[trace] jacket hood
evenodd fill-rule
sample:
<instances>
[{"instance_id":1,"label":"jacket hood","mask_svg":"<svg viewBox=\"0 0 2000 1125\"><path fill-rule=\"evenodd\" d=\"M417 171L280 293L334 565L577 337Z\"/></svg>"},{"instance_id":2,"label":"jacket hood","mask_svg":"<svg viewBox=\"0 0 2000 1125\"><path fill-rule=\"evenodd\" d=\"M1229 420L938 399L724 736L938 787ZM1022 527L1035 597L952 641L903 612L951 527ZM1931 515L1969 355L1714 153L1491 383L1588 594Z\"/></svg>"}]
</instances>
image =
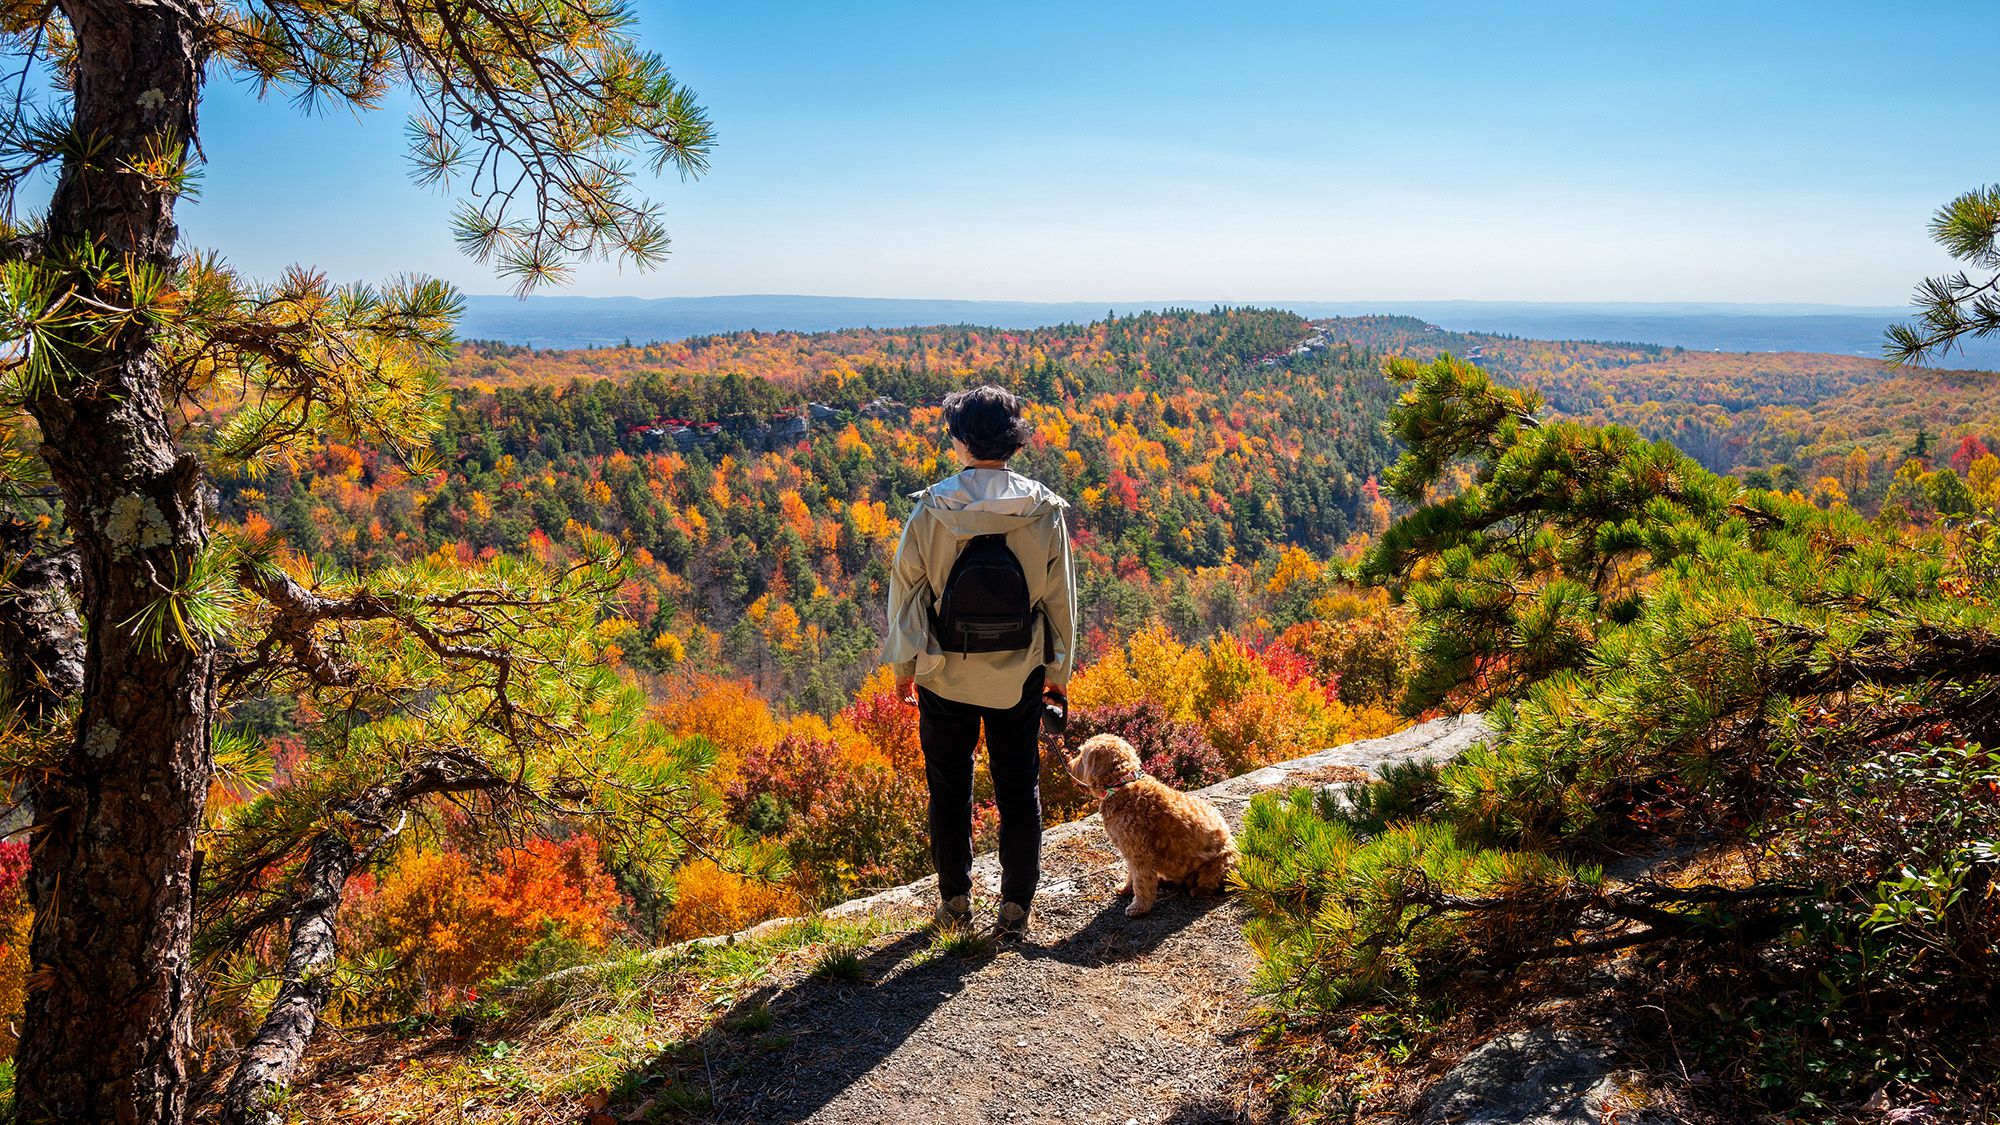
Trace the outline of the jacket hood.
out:
<instances>
[{"instance_id":1,"label":"jacket hood","mask_svg":"<svg viewBox=\"0 0 2000 1125\"><path fill-rule=\"evenodd\" d=\"M1068 507L1066 501L1038 481L1010 470L969 468L912 495L913 499L928 506L934 516L955 534L967 536L983 534L1003 533L1045 518L1048 513Z\"/></svg>"}]
</instances>

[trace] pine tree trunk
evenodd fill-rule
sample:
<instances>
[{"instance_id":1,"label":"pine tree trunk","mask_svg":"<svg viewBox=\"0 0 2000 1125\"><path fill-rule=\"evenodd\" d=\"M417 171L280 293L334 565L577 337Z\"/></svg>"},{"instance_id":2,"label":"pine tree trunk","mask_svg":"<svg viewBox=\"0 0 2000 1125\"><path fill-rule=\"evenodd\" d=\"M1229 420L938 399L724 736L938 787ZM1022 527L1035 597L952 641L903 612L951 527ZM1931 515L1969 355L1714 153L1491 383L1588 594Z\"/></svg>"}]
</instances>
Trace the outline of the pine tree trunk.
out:
<instances>
[{"instance_id":1,"label":"pine tree trunk","mask_svg":"<svg viewBox=\"0 0 2000 1125\"><path fill-rule=\"evenodd\" d=\"M160 361L150 331L133 327L99 347L68 351L74 371L30 403L80 562L80 598L87 634L76 743L31 794L36 819L28 887L38 916L30 950L32 980L16 1062L18 1120L177 1124L189 1116L192 977L189 951L197 861L196 837L210 776L213 646L201 637L150 644L136 636L130 622L188 571L207 540L202 468L174 439ZM66 158L49 210L42 262L83 245L171 269L176 244L172 195L122 166L165 143L192 143L202 70L196 9L188 0L62 0L76 39L75 132L102 149Z\"/></svg>"},{"instance_id":2,"label":"pine tree trunk","mask_svg":"<svg viewBox=\"0 0 2000 1125\"><path fill-rule=\"evenodd\" d=\"M332 975L337 955L337 923L347 878L377 850L396 838L407 819L409 806L424 795L498 788L506 783L483 770L468 773L449 758L441 756L408 773L396 783L373 787L334 808L329 826L313 839L298 878L300 898L292 910L285 968L278 994L243 1054L227 1086L221 1105L221 1125L280 1125L283 1119L276 1101L294 1076L332 991Z\"/></svg>"},{"instance_id":3,"label":"pine tree trunk","mask_svg":"<svg viewBox=\"0 0 2000 1125\"><path fill-rule=\"evenodd\" d=\"M14 716L31 727L49 720L78 695L83 683L84 645L75 599L80 579L75 551L64 549L42 554L26 524L0 524L0 547L8 556L6 565L13 568L6 581L7 595L0 599L0 667L7 672L6 696Z\"/></svg>"}]
</instances>

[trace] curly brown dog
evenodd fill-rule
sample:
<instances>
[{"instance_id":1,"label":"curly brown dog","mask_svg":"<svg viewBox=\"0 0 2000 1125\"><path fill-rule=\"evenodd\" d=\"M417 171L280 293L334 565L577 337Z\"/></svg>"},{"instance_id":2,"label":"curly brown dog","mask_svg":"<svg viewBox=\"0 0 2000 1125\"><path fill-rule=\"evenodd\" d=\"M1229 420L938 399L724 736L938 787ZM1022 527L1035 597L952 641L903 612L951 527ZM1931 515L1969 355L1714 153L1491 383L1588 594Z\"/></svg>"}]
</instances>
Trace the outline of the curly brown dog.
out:
<instances>
[{"instance_id":1,"label":"curly brown dog","mask_svg":"<svg viewBox=\"0 0 2000 1125\"><path fill-rule=\"evenodd\" d=\"M1116 893L1134 895L1124 914L1132 918L1148 913L1154 905L1159 881L1179 883L1197 892L1217 892L1239 856L1231 834L1218 809L1202 799L1185 794L1144 773L1139 755L1127 741L1114 735L1104 734L1087 739L1067 766L1079 783L1101 791L1103 821L1109 838L1126 863L1127 879Z\"/></svg>"}]
</instances>

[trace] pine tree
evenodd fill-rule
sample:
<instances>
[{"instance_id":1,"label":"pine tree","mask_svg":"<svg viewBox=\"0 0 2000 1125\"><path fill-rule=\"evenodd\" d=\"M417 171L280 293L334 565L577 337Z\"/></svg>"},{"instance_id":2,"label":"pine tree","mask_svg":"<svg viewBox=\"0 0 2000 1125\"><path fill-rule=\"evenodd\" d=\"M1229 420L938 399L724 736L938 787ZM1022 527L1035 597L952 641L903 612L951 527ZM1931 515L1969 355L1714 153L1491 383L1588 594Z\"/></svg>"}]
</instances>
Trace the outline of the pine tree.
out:
<instances>
[{"instance_id":1,"label":"pine tree","mask_svg":"<svg viewBox=\"0 0 2000 1125\"><path fill-rule=\"evenodd\" d=\"M20 794L34 809L32 985L17 1059L19 1119L176 1123L191 1114L193 1006L202 988L193 950L204 804L223 751L215 730L234 678L268 673L331 685L360 682L374 671L353 643L383 629L430 655L438 691L481 682L489 718L517 724L505 737L533 735L515 638L481 613L531 616L562 588L554 576L500 592L440 575L346 584L293 573L263 549L216 534L208 508L213 474L283 460L322 437L379 447L420 473L437 423L435 374L460 302L444 284L418 279L343 288L306 269L257 284L180 245L173 212L198 173L198 107L205 77L226 74L309 107L375 108L395 86L413 93L412 152L421 181L464 192L453 226L461 246L524 290L564 278L575 261L608 255L650 266L667 250L656 207L630 194L631 156L690 175L703 170L712 133L690 93L630 37L633 9L621 1L386 5L290 0L257 3L0 2L0 36L21 67L0 155L6 210L0 229L0 401L10 433L24 413L38 433L18 439L39 454L6 462L22 484L60 499L63 519L14 561L17 595L7 600L10 708ZM362 848L395 800L362 791L359 806L322 808L331 849ZM310 909L334 884L323 864L296 906L294 936L328 923ZM24 216L16 194L46 169L56 181L43 214ZM391 787L451 787L453 772L420 769ZM520 783L560 803L566 792Z\"/></svg>"},{"instance_id":2,"label":"pine tree","mask_svg":"<svg viewBox=\"0 0 2000 1125\"><path fill-rule=\"evenodd\" d=\"M1775 1011L1798 1005L1821 1050L1842 1052L1868 1028L1897 1027L1896 1042L1870 1046L1896 1065L1961 1073L1965 1090L1990 1089L1996 906L1988 890L2000 873L1989 839L2000 819L2000 706L2000 638L1989 522L1967 519L1906 531L1771 491L1744 491L1661 442L1545 418L1534 395L1494 385L1480 369L1447 356L1427 365L1392 360L1388 370L1407 387L1390 420L1406 451L1383 479L1410 506L1358 568L1416 611L1407 708L1485 708L1493 736L1436 771L1401 773L1346 797L1260 796L1245 821L1243 878L1267 987L1309 1010L1364 998L1442 996L1461 970L1598 956L1649 943L1680 943L1677 959L1770 947L1760 965L1786 964ZM1663 848L1668 841L1754 848L1765 860L1719 886L1643 876L1612 886L1590 860ZM1958 509L1975 500L1950 470L1927 474L1913 462L1897 479ZM1830 996L1823 1014L1795 999L1818 988Z\"/></svg>"}]
</instances>

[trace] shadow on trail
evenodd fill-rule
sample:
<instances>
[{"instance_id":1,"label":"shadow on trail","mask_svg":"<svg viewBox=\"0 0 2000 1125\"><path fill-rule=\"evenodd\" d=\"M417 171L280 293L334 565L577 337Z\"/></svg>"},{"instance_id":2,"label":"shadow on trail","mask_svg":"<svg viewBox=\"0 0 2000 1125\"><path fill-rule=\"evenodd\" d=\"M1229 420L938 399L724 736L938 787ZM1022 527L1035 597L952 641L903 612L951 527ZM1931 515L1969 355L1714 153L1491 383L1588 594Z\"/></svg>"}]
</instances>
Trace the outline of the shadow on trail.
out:
<instances>
[{"instance_id":1,"label":"shadow on trail","mask_svg":"<svg viewBox=\"0 0 2000 1125\"><path fill-rule=\"evenodd\" d=\"M1026 958L1046 958L1091 969L1145 956L1174 934L1186 928L1229 900L1221 895L1194 897L1180 891L1164 891L1150 914L1134 919L1123 915L1129 897L1108 898L1096 915L1074 932L1062 938L1028 944L1020 952Z\"/></svg>"},{"instance_id":2,"label":"shadow on trail","mask_svg":"<svg viewBox=\"0 0 2000 1125\"><path fill-rule=\"evenodd\" d=\"M1222 1099L1209 1099L1190 1102L1180 1106L1168 1117L1159 1121L1157 1125L1275 1125L1282 1120L1282 1116L1268 1109L1254 1110L1239 1106Z\"/></svg>"},{"instance_id":3,"label":"shadow on trail","mask_svg":"<svg viewBox=\"0 0 2000 1125\"><path fill-rule=\"evenodd\" d=\"M815 973L784 987L764 986L750 992L693 1039L675 1045L627 1073L611 1113L615 1119L636 1104L653 1101L673 1111L658 1119L727 1122L794 1122L810 1115L875 1067L940 1007L964 988L964 978L992 960L984 950L971 957L940 953L917 965L903 963L932 947L934 933L926 926L864 952L838 972Z\"/></svg>"},{"instance_id":4,"label":"shadow on trail","mask_svg":"<svg viewBox=\"0 0 2000 1125\"><path fill-rule=\"evenodd\" d=\"M1153 912L1138 920L1123 917L1124 899L1109 901L1080 928L1063 934L1068 923L1059 916L1022 946L997 948L990 942L966 942L963 948L937 950L928 926L866 951L842 973L809 976L784 987L766 986L746 995L702 1033L627 1071L613 1116L649 1100L679 1113L665 1119L774 1123L804 1121L865 1079L939 1011L965 990L969 976L1011 959L1048 959L1083 968L1106 966L1141 957L1227 900L1164 895ZM1013 1033L1003 1019L967 1026L964 1033L997 1044Z\"/></svg>"}]
</instances>

